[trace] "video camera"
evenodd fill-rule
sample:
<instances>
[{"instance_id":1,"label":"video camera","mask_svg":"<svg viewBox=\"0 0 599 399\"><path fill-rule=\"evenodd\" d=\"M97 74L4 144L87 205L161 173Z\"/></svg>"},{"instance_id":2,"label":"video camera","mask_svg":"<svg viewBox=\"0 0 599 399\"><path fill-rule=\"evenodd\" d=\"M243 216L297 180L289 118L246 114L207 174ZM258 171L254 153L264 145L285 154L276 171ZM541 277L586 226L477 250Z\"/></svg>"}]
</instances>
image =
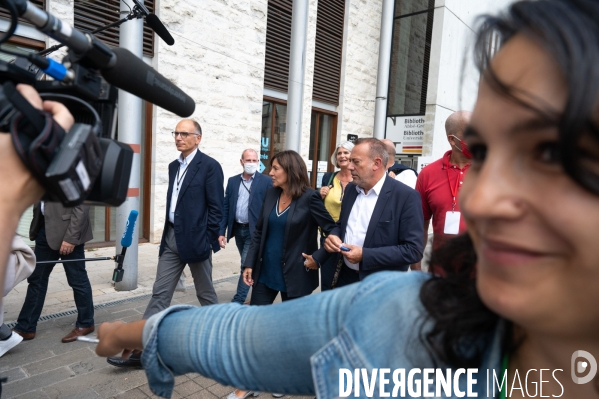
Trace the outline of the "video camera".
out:
<instances>
[{"instance_id":1,"label":"video camera","mask_svg":"<svg viewBox=\"0 0 599 399\"><path fill-rule=\"evenodd\" d=\"M183 117L191 116L195 108L195 102L175 85L126 49L118 48L112 49L97 39L93 34L81 32L25 0L0 0L0 7L7 8L11 15L11 27L0 40L0 45L14 34L20 16L39 30L68 47L68 53L60 63L37 54L19 54L4 49L0 51L18 56L14 63L0 62L0 131L10 133L20 158L46 190L47 200L60 201L66 206L75 206L85 201L90 204L116 206L122 204L126 198L133 156L131 146L115 141L116 113L119 88ZM51 100L63 103L75 118L75 124L67 133L45 112L36 109L25 100L15 88L19 82L33 86L44 100ZM41 70L55 80L38 80Z\"/></svg>"}]
</instances>

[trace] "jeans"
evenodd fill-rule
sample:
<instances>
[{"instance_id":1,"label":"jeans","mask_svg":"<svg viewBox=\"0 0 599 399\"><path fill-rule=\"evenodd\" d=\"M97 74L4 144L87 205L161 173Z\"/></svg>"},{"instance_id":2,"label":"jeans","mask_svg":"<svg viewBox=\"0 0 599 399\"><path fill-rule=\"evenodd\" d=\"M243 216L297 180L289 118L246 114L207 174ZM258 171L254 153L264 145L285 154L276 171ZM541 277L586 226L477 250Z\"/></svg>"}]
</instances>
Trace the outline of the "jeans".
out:
<instances>
[{"instance_id":1,"label":"jeans","mask_svg":"<svg viewBox=\"0 0 599 399\"><path fill-rule=\"evenodd\" d=\"M234 230L235 242L241 257L241 270L236 293L231 302L235 302L243 304L247 297L250 288L243 280L243 273L245 260L251 243L251 235L249 230L249 226L243 226L235 223L233 228Z\"/></svg>"},{"instance_id":2,"label":"jeans","mask_svg":"<svg viewBox=\"0 0 599 399\"><path fill-rule=\"evenodd\" d=\"M24 304L19 315L15 329L22 332L36 332L36 328L45 300L50 275L55 265L55 264L36 265L33 272L27 280L29 284ZM73 289L74 299L78 314L76 324L77 328L86 328L94 326L94 313L92 291L85 267L85 261L69 263L63 265L69 286ZM61 256L58 250L50 248L46 239L45 227L43 225L36 238L34 251L37 261L80 259L85 258L84 249L84 244L77 245L69 255Z\"/></svg>"}]
</instances>

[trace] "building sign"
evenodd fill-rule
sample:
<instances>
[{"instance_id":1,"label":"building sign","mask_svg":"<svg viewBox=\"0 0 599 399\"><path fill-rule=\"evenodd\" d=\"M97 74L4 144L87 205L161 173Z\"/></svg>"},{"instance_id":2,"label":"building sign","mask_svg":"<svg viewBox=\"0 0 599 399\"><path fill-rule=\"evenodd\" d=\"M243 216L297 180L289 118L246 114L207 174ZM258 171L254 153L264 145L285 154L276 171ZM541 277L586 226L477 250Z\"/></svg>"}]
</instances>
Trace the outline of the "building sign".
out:
<instances>
[{"instance_id":1,"label":"building sign","mask_svg":"<svg viewBox=\"0 0 599 399\"><path fill-rule=\"evenodd\" d=\"M431 156L419 156L418 159L417 173L420 173L424 167L425 167L431 163L432 163L437 160L435 159Z\"/></svg>"},{"instance_id":2,"label":"building sign","mask_svg":"<svg viewBox=\"0 0 599 399\"><path fill-rule=\"evenodd\" d=\"M386 134L386 138L392 140L396 145L397 153L402 154L421 155L424 135L424 116L409 116L407 117L387 117Z\"/></svg>"}]
</instances>

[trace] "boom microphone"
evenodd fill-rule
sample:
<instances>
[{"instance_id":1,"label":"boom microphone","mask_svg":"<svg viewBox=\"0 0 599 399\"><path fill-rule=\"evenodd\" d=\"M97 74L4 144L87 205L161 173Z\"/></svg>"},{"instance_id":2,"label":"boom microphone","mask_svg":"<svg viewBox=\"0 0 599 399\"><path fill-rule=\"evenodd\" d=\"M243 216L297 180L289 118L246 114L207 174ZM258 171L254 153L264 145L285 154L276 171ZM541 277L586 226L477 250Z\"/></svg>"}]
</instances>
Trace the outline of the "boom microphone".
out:
<instances>
[{"instance_id":1,"label":"boom microphone","mask_svg":"<svg viewBox=\"0 0 599 399\"><path fill-rule=\"evenodd\" d=\"M124 274L123 264L127 248L131 245L136 222L138 215L138 211L132 210L128 218L126 225L125 230L122 237L121 242L122 249L121 254L115 256L115 261L117 265L113 272L113 282L121 282Z\"/></svg>"},{"instance_id":2,"label":"boom microphone","mask_svg":"<svg viewBox=\"0 0 599 399\"><path fill-rule=\"evenodd\" d=\"M126 49L120 48L116 48L112 50L116 57L116 61L114 65L108 68L101 69L100 71L105 80L109 83L169 111L183 117L191 116L195 109L195 104L194 100L166 78L149 66L142 60Z\"/></svg>"},{"instance_id":3,"label":"boom microphone","mask_svg":"<svg viewBox=\"0 0 599 399\"><path fill-rule=\"evenodd\" d=\"M166 28L155 14L150 13L146 17L146 23L164 42L170 46L174 45L174 39L171 35Z\"/></svg>"}]
</instances>

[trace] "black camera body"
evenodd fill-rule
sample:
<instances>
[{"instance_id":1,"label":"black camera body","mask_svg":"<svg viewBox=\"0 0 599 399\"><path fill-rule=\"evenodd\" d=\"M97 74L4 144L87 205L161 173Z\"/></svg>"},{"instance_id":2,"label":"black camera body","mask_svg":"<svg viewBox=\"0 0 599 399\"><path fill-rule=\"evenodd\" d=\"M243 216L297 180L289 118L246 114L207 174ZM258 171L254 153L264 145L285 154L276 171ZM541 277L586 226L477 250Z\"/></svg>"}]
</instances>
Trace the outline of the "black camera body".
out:
<instances>
[{"instance_id":1,"label":"black camera body","mask_svg":"<svg viewBox=\"0 0 599 399\"><path fill-rule=\"evenodd\" d=\"M7 8L11 16L11 24L6 34L0 38L0 44L4 42L15 32L19 16L70 49L61 63L41 56L61 46L56 46L36 54L20 55L26 60L18 59L12 64L0 61L0 131L11 133L16 150L23 162L47 190L47 199L61 202L68 207L85 201L95 204L117 206L124 202L126 198L134 151L129 146L115 141L117 98L117 87L176 114L185 117L192 115L195 108L195 101L170 81L129 51L121 48L112 49L97 39L93 34L81 32L26 0L0 0L0 6ZM17 82L33 85L44 100L51 100L63 103L74 117L76 123L67 135L47 114L32 107L15 89ZM174 41L162 23L137 1L128 17L107 26L117 26L131 19L147 16L162 38L167 37L167 44L172 45ZM42 71L56 79L52 81L38 80ZM5 49L0 50L16 55Z\"/></svg>"},{"instance_id":2,"label":"black camera body","mask_svg":"<svg viewBox=\"0 0 599 399\"><path fill-rule=\"evenodd\" d=\"M20 136L26 135L31 136L21 140L21 146L14 145L21 158L46 189L46 200L59 201L66 206L75 206L83 202L98 205L119 206L126 198L133 156L133 151L130 146L114 141L116 125L118 90L102 79L98 72L78 64L74 64L74 79L68 83L56 81L43 81L35 80L35 75L27 69L0 61L0 80L4 97L10 102L12 97L6 93L11 90L7 84L25 83L30 84L37 90L43 99L61 102L69 109L75 120L75 125L65 134L57 130L48 133L46 144L58 140L61 144L49 152L47 144L42 155L39 148L33 148L30 142L35 142L35 128L23 129L22 123L15 135ZM36 112L29 109L20 109L14 104L13 118L21 115L21 121ZM43 173L40 169L40 164L49 164ZM7 120L5 126L11 126L11 121Z\"/></svg>"}]
</instances>

